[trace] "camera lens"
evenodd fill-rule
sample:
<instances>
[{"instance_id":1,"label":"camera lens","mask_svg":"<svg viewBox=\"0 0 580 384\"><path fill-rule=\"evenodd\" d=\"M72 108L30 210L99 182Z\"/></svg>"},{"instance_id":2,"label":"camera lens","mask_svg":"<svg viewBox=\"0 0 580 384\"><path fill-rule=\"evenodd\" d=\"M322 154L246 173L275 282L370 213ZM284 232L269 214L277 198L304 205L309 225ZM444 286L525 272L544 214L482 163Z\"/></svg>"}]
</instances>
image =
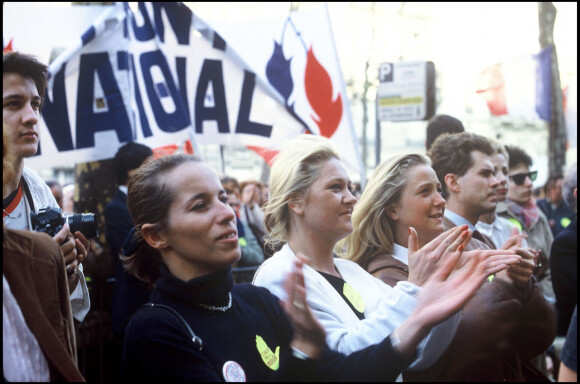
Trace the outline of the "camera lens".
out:
<instances>
[{"instance_id":1,"label":"camera lens","mask_svg":"<svg viewBox=\"0 0 580 384\"><path fill-rule=\"evenodd\" d=\"M79 231L88 238L96 238L99 234L97 226L95 221L94 214L90 213L88 214L74 214L67 216L67 220L69 225L70 232L74 234L77 231Z\"/></svg>"}]
</instances>

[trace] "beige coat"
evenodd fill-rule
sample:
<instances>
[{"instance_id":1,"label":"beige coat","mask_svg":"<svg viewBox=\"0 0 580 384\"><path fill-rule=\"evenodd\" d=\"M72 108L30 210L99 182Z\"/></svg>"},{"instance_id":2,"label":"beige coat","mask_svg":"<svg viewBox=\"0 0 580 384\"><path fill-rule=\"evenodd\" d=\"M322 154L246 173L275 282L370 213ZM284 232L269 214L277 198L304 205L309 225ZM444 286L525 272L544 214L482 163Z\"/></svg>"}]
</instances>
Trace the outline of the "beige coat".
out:
<instances>
[{"instance_id":1,"label":"beige coat","mask_svg":"<svg viewBox=\"0 0 580 384\"><path fill-rule=\"evenodd\" d=\"M77 366L75 333L70 303L70 296L63 254L57 244L48 234L9 229L4 226L3 241L3 272L19 305L23 315L29 328L36 338L49 364L51 375L51 381L85 381Z\"/></svg>"}]
</instances>

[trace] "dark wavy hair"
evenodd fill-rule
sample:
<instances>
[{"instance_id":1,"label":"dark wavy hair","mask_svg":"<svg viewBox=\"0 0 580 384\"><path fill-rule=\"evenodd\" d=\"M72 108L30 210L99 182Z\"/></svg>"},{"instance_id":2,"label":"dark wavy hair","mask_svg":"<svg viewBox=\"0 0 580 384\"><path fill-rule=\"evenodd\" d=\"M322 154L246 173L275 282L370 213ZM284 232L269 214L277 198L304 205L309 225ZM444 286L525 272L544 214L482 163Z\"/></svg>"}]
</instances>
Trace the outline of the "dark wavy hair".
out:
<instances>
[{"instance_id":1,"label":"dark wavy hair","mask_svg":"<svg viewBox=\"0 0 580 384\"><path fill-rule=\"evenodd\" d=\"M435 171L442 187L442 195L446 200L449 195L445 181L445 175L450 174L463 175L472 167L474 163L471 152L475 151L479 151L491 156L496 153L488 138L468 132L453 134L443 134L436 139L428 153L432 163L432 167ZM511 163L511 153L510 155L510 165Z\"/></svg>"},{"instance_id":2,"label":"dark wavy hair","mask_svg":"<svg viewBox=\"0 0 580 384\"><path fill-rule=\"evenodd\" d=\"M509 155L509 168L513 168L520 164L524 164L528 167L532 166L533 162L532 158L521 148L517 146L510 145L506 145L506 149Z\"/></svg>"},{"instance_id":3,"label":"dark wavy hair","mask_svg":"<svg viewBox=\"0 0 580 384\"><path fill-rule=\"evenodd\" d=\"M3 54L3 74L10 73L15 73L21 75L22 77L31 79L35 84L41 100L41 111L44 104L44 98L47 86L48 72L48 67L44 64L38 61L36 57L31 55L14 51Z\"/></svg>"}]
</instances>

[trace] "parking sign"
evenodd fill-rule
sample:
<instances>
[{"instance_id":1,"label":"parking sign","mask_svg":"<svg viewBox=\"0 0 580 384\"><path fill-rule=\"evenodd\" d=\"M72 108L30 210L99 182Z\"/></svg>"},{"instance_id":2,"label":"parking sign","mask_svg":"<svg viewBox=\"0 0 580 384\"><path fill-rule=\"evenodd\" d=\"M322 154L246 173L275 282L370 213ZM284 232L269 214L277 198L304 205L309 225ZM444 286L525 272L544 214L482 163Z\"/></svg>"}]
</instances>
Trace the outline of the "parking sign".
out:
<instances>
[{"instance_id":1,"label":"parking sign","mask_svg":"<svg viewBox=\"0 0 580 384\"><path fill-rule=\"evenodd\" d=\"M434 68L432 63L424 61L407 61L395 63L382 63L379 68L379 76L380 84L377 92L378 112L380 121L401 121L424 120L432 116L431 109L434 114L434 104L432 109L430 103L434 103L434 70L432 71L433 76L429 76L429 70ZM429 96L431 89L433 94L432 101Z\"/></svg>"}]
</instances>

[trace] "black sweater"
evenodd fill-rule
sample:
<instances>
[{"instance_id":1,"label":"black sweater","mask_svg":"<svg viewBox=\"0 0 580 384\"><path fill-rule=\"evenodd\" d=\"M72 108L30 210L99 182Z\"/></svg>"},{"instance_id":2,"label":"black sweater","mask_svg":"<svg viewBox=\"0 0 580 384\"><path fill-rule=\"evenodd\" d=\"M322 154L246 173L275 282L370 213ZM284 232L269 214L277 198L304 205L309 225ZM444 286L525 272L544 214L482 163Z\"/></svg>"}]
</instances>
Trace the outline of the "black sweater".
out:
<instances>
[{"instance_id":1,"label":"black sweater","mask_svg":"<svg viewBox=\"0 0 580 384\"><path fill-rule=\"evenodd\" d=\"M223 367L226 362L234 360L243 370L247 381L394 381L398 375L410 362L404 360L392 347L388 338L378 344L354 353L347 357L327 349L318 360L302 360L293 356L290 344L292 337L292 326L277 298L266 289L248 284L233 284L231 269L221 271L185 282L178 279L162 265L161 275L151 296L151 302L169 306L179 313L204 343L201 351L192 341L187 329L176 316L162 309L147 307L138 311L127 326L123 364L123 379L129 381L224 381ZM232 307L224 312L205 309L194 303L200 303L217 306L227 306L230 290L232 294Z\"/></svg>"}]
</instances>

